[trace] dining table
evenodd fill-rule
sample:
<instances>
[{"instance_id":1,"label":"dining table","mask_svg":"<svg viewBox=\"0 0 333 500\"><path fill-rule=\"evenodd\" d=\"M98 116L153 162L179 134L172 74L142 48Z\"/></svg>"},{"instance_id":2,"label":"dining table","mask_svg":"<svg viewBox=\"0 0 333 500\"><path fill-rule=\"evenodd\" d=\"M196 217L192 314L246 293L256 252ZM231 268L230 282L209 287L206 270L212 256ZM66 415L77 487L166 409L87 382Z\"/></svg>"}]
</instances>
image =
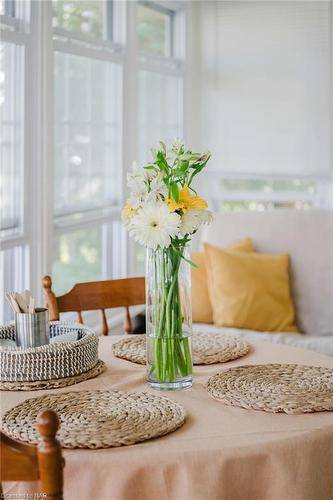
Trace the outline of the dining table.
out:
<instances>
[{"instance_id":1,"label":"dining table","mask_svg":"<svg viewBox=\"0 0 333 500\"><path fill-rule=\"evenodd\" d=\"M106 363L106 370L95 378L65 388L39 391L1 391L1 414L26 399L50 393L91 390L118 390L131 392L144 391L164 396L179 403L186 409L187 415L184 425L168 435L132 445L105 449L62 449L65 460L64 477L64 500L333 500L333 412L326 411L306 414L274 413L226 405L212 398L206 390L206 384L210 376L235 366L276 363L292 363L333 368L333 358L308 350L263 342L251 342L251 349L246 356L221 364L194 366L192 389L168 392L158 392L146 385L146 367L115 357L112 349L113 343L124 337L111 335L99 338L99 357ZM36 491L35 483L3 483L5 498L29 498L28 494Z\"/></svg>"}]
</instances>

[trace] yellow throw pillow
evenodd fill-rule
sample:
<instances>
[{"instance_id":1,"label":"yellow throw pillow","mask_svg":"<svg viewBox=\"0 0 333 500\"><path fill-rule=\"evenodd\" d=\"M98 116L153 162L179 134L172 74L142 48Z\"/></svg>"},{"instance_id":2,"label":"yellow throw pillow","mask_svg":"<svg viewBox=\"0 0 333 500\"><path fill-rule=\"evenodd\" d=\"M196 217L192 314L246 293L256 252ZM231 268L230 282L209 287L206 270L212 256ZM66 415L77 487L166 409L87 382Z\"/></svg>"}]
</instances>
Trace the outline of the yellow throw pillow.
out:
<instances>
[{"instance_id":1,"label":"yellow throw pillow","mask_svg":"<svg viewBox=\"0 0 333 500\"><path fill-rule=\"evenodd\" d=\"M208 323L213 323L213 312L209 296L207 279L206 262L205 264L206 258L204 252L192 252L191 259L199 268L192 267L191 275L192 283L192 308L193 322ZM226 249L250 252L254 251L252 240L248 238L238 241L228 246Z\"/></svg>"},{"instance_id":2,"label":"yellow throw pillow","mask_svg":"<svg viewBox=\"0 0 333 500\"><path fill-rule=\"evenodd\" d=\"M294 306L291 299L289 280L289 258L288 254L272 255L231 251L224 251L205 243L205 250L210 298L213 310L213 317L215 325L263 331L273 331L296 332Z\"/></svg>"}]
</instances>

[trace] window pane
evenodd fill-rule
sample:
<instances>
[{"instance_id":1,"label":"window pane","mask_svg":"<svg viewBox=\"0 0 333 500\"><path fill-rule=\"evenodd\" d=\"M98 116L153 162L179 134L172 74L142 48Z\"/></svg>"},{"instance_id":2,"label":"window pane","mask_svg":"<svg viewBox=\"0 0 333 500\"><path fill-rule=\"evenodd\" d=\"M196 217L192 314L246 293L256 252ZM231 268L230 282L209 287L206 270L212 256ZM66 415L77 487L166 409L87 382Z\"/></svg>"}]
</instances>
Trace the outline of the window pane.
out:
<instances>
[{"instance_id":1,"label":"window pane","mask_svg":"<svg viewBox=\"0 0 333 500\"><path fill-rule=\"evenodd\" d=\"M20 31L28 33L29 31L30 18L30 14L31 0L0 0L0 15L7 16L1 20L1 24L2 24L12 31Z\"/></svg>"},{"instance_id":2,"label":"window pane","mask_svg":"<svg viewBox=\"0 0 333 500\"><path fill-rule=\"evenodd\" d=\"M56 255L54 255L52 274L54 288L57 294L61 294L72 288L75 283L105 279L112 279L121 278L126 276L126 244L127 236L126 231L121 221L113 221L106 224L91 225L86 228L74 230L71 232L63 234L56 240Z\"/></svg>"},{"instance_id":3,"label":"window pane","mask_svg":"<svg viewBox=\"0 0 333 500\"><path fill-rule=\"evenodd\" d=\"M14 17L15 15L15 0L1 0L0 3L0 13L1 15L5 15L9 17Z\"/></svg>"},{"instance_id":4,"label":"window pane","mask_svg":"<svg viewBox=\"0 0 333 500\"><path fill-rule=\"evenodd\" d=\"M171 46L172 12L166 13L154 8L142 4L138 4L137 9L137 27L139 46L142 50L156 53L161 55L168 56L172 55L171 52Z\"/></svg>"},{"instance_id":5,"label":"window pane","mask_svg":"<svg viewBox=\"0 0 333 500\"><path fill-rule=\"evenodd\" d=\"M0 105L1 127L1 148L0 153L1 157L0 176L0 228L1 236L7 236L19 231L22 227L23 187L23 104L24 79L23 75L24 53L23 47L8 43L2 43L0 47Z\"/></svg>"},{"instance_id":6,"label":"window pane","mask_svg":"<svg viewBox=\"0 0 333 500\"><path fill-rule=\"evenodd\" d=\"M233 191L258 191L263 192L286 191L309 193L315 193L317 190L317 186L315 182L306 180L294 179L269 180L253 179L230 179L222 179L222 186L224 190Z\"/></svg>"},{"instance_id":7,"label":"window pane","mask_svg":"<svg viewBox=\"0 0 333 500\"><path fill-rule=\"evenodd\" d=\"M219 211L228 212L236 212L249 210L250 211L263 211L269 209L287 208L298 209L307 209L318 208L318 203L313 201L291 201L287 202L283 201L279 202L267 201L222 201L219 207Z\"/></svg>"},{"instance_id":8,"label":"window pane","mask_svg":"<svg viewBox=\"0 0 333 500\"><path fill-rule=\"evenodd\" d=\"M143 276L145 275L146 253L146 249L142 245L135 243L134 244L134 275L137 276Z\"/></svg>"},{"instance_id":9,"label":"window pane","mask_svg":"<svg viewBox=\"0 0 333 500\"><path fill-rule=\"evenodd\" d=\"M182 107L183 98L182 83L182 78L176 76L159 74L147 71L140 71L139 80L139 161L144 162L150 159L150 148L161 140L168 142L172 141L176 138L181 138L183 134Z\"/></svg>"},{"instance_id":10,"label":"window pane","mask_svg":"<svg viewBox=\"0 0 333 500\"><path fill-rule=\"evenodd\" d=\"M13 313L11 308L5 299L5 293L13 291L22 292L24 289L29 288L28 271L28 266L29 252L27 246L19 246L12 248L0 252L0 296L2 301L0 304L0 324L3 324L13 320Z\"/></svg>"},{"instance_id":11,"label":"window pane","mask_svg":"<svg viewBox=\"0 0 333 500\"><path fill-rule=\"evenodd\" d=\"M103 23L105 3L103 0L74 0L70 1L64 0L53 0L53 26L62 28L71 32L83 33L94 37L101 38L103 37Z\"/></svg>"},{"instance_id":12,"label":"window pane","mask_svg":"<svg viewBox=\"0 0 333 500\"><path fill-rule=\"evenodd\" d=\"M56 294L60 294L70 290L75 283L102 279L102 226L97 227L92 227L88 229L80 229L70 233L61 235L57 243L57 251L58 255L53 263L52 275L53 279L53 287Z\"/></svg>"},{"instance_id":13,"label":"window pane","mask_svg":"<svg viewBox=\"0 0 333 500\"><path fill-rule=\"evenodd\" d=\"M55 185L54 198L56 215L60 215L91 210L98 208L117 204L120 192L121 162L121 70L117 64L56 52L55 57Z\"/></svg>"}]
</instances>

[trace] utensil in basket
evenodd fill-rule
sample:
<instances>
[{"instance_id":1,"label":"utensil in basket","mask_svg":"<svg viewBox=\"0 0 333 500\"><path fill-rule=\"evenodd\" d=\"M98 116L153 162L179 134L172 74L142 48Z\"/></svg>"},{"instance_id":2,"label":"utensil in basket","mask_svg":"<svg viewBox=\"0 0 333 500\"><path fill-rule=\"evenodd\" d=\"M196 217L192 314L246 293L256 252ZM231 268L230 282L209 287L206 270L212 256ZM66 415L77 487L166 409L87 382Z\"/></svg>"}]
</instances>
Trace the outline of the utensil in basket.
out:
<instances>
[{"instance_id":1,"label":"utensil in basket","mask_svg":"<svg viewBox=\"0 0 333 500\"><path fill-rule=\"evenodd\" d=\"M35 301L31 294L30 290L25 290L22 294L15 292L6 293L6 297L14 312L30 313L34 313L34 307Z\"/></svg>"}]
</instances>

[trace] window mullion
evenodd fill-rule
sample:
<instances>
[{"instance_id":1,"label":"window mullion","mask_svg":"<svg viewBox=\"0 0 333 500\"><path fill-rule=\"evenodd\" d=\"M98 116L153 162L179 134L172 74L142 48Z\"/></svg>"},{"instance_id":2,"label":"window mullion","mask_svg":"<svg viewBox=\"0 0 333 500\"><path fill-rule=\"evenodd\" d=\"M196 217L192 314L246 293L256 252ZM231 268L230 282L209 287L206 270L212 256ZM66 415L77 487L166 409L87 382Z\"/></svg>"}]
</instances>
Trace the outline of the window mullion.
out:
<instances>
[{"instance_id":1,"label":"window mullion","mask_svg":"<svg viewBox=\"0 0 333 500\"><path fill-rule=\"evenodd\" d=\"M114 0L110 0L105 2L105 20L106 18L105 29L104 38L109 41L112 41L114 37L113 28L114 8Z\"/></svg>"},{"instance_id":2,"label":"window mullion","mask_svg":"<svg viewBox=\"0 0 333 500\"><path fill-rule=\"evenodd\" d=\"M43 275L49 273L51 269L52 252L53 214L53 67L52 28L52 2L31 2L31 45L28 52L27 69L28 77L26 99L26 121L27 141L31 146L26 164L26 177L25 181L27 198L26 219L30 245L30 282L32 291L37 298L38 302L42 301L40 281Z\"/></svg>"},{"instance_id":3,"label":"window mullion","mask_svg":"<svg viewBox=\"0 0 333 500\"><path fill-rule=\"evenodd\" d=\"M134 159L137 158L138 146L137 139L139 102L138 104L138 49L136 25L137 13L137 7L136 2L128 2L126 6L126 50L123 69L123 132L122 136L123 152L122 187L122 200L124 201L126 197L126 174ZM131 276L134 272L134 267L135 259L134 254L135 250L133 241L127 234L126 239L123 243L122 255L127 256L126 261L126 274Z\"/></svg>"},{"instance_id":4,"label":"window mullion","mask_svg":"<svg viewBox=\"0 0 333 500\"><path fill-rule=\"evenodd\" d=\"M23 45L25 44L29 41L30 35L21 32L5 30L1 30L1 40L2 42L6 42L13 43L19 45ZM12 21L16 23L16 19Z\"/></svg>"}]
</instances>

